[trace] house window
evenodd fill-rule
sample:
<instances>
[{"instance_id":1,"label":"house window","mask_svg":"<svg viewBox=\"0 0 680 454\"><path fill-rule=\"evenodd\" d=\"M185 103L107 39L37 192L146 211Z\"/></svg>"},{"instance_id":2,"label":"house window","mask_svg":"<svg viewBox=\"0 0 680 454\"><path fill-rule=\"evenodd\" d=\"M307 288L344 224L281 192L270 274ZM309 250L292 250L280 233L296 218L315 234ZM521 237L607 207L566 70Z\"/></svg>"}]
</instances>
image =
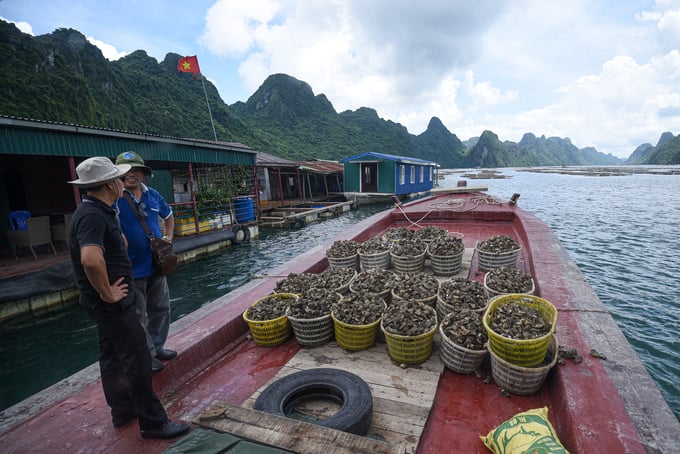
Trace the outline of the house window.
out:
<instances>
[{"instance_id":1,"label":"house window","mask_svg":"<svg viewBox=\"0 0 680 454\"><path fill-rule=\"evenodd\" d=\"M370 167L366 166L365 168L364 166L364 184L370 184L371 182L371 171Z\"/></svg>"},{"instance_id":2,"label":"house window","mask_svg":"<svg viewBox=\"0 0 680 454\"><path fill-rule=\"evenodd\" d=\"M404 185L405 183L405 167L406 166L402 165L400 167L400 172L399 183L400 185Z\"/></svg>"},{"instance_id":3,"label":"house window","mask_svg":"<svg viewBox=\"0 0 680 454\"><path fill-rule=\"evenodd\" d=\"M410 182L411 184L415 183L415 166L411 165L413 166L410 166Z\"/></svg>"},{"instance_id":4,"label":"house window","mask_svg":"<svg viewBox=\"0 0 680 454\"><path fill-rule=\"evenodd\" d=\"M425 169L424 167L420 167L419 170L420 170L419 175L420 175L419 180L420 183L423 183L424 181L424 177Z\"/></svg>"},{"instance_id":5,"label":"house window","mask_svg":"<svg viewBox=\"0 0 680 454\"><path fill-rule=\"evenodd\" d=\"M429 181L433 181L433 167L430 167L429 170Z\"/></svg>"}]
</instances>

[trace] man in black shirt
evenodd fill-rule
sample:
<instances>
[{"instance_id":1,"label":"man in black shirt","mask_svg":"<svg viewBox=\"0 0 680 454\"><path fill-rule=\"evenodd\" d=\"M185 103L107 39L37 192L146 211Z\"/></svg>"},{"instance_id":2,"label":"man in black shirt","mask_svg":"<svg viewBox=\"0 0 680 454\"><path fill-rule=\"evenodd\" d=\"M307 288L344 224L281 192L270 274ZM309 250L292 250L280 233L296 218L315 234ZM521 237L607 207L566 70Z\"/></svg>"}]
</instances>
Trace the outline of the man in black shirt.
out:
<instances>
[{"instance_id":1,"label":"man in black shirt","mask_svg":"<svg viewBox=\"0 0 680 454\"><path fill-rule=\"evenodd\" d=\"M69 230L69 247L80 296L79 301L97 325L100 348L99 362L102 384L107 403L111 408L113 427L121 427L137 417L142 438L172 438L187 432L190 426L170 421L152 386L151 355L146 344L146 334L135 312L135 292L128 289L133 288L133 272L126 248L126 241L122 233L116 211L112 206L122 196L123 184L120 178L130 169L129 165L114 165L109 158L95 157L83 161L76 169L79 179L68 182L86 190L82 203L73 214Z\"/></svg>"}]
</instances>

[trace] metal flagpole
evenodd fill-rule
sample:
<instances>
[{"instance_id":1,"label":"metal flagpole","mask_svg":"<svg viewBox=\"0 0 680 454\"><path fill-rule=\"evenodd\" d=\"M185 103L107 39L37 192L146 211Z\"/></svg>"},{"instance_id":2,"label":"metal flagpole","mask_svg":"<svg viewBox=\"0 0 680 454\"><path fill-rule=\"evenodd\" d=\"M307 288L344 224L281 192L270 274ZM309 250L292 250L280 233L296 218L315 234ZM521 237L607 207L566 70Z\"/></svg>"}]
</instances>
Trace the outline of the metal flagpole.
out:
<instances>
[{"instance_id":1,"label":"metal flagpole","mask_svg":"<svg viewBox=\"0 0 680 454\"><path fill-rule=\"evenodd\" d=\"M215 140L215 142L217 142L217 138L215 129L212 115L208 99L206 88L205 89L204 77L201 77L201 80L206 101L209 113L212 128Z\"/></svg>"}]
</instances>

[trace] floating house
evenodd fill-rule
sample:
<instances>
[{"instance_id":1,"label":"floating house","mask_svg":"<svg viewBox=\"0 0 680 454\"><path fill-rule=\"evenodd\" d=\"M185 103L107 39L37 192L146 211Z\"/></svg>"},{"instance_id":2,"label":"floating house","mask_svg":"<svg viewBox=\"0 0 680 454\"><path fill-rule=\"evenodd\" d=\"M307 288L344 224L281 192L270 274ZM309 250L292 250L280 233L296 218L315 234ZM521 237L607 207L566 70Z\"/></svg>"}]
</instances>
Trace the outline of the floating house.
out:
<instances>
[{"instance_id":1,"label":"floating house","mask_svg":"<svg viewBox=\"0 0 680 454\"><path fill-rule=\"evenodd\" d=\"M160 192L172 206L175 214L176 234L181 235L225 227L220 215L224 213L228 224L232 222L232 196L256 197L255 165L258 151L243 144L171 137L54 122L0 116L0 228L10 231L11 227L8 221L12 212L25 210L32 217L49 217L47 236L41 234L41 243L50 244L49 238L63 242L67 216L80 204L81 191L66 182L77 178L75 167L85 158L95 155L105 156L114 159L121 152L131 150L138 152L153 170L153 181L146 181ZM230 192L220 199L209 189L224 181L231 182ZM9 239L16 234L0 235L0 256L7 255L12 248ZM217 225L218 216L221 223Z\"/></svg>"},{"instance_id":2,"label":"floating house","mask_svg":"<svg viewBox=\"0 0 680 454\"><path fill-rule=\"evenodd\" d=\"M438 164L434 162L420 159L372 152L367 152L345 158L340 161L344 165L343 172L344 192L348 199L358 197L380 199L387 199L393 195L404 197L414 194L426 192L433 188L436 178L435 174Z\"/></svg>"}]
</instances>

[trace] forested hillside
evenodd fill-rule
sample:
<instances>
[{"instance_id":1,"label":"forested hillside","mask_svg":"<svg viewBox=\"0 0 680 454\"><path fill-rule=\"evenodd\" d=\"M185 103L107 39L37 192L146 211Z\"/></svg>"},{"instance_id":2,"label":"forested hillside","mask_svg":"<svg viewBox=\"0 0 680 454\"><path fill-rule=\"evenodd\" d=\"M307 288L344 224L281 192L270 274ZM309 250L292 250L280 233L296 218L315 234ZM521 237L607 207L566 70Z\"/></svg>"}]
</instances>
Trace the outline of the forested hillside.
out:
<instances>
[{"instance_id":1,"label":"forested hillside","mask_svg":"<svg viewBox=\"0 0 680 454\"><path fill-rule=\"evenodd\" d=\"M160 135L213 140L214 136L203 90L204 83L213 118L217 141L240 142L264 152L291 159L340 159L349 155L372 151L432 160L445 168L556 165L596 165L619 164L623 161L590 148L578 149L568 138L540 137L528 132L519 143L502 141L491 131L484 131L479 138L462 141L437 118L432 118L426 131L419 135L412 135L403 125L381 118L375 110L367 106L353 111L337 112L324 94L315 94L310 85L285 74L270 75L247 101L226 105L209 79L200 80L177 70L178 54L168 53L162 63L139 50L116 61L110 61L77 30L59 29L49 34L34 37L21 32L12 24L0 21L0 115L77 124ZM677 159L676 139L664 145L672 148L658 151L663 159ZM653 153L644 159L658 159L657 154Z\"/></svg>"}]
</instances>

